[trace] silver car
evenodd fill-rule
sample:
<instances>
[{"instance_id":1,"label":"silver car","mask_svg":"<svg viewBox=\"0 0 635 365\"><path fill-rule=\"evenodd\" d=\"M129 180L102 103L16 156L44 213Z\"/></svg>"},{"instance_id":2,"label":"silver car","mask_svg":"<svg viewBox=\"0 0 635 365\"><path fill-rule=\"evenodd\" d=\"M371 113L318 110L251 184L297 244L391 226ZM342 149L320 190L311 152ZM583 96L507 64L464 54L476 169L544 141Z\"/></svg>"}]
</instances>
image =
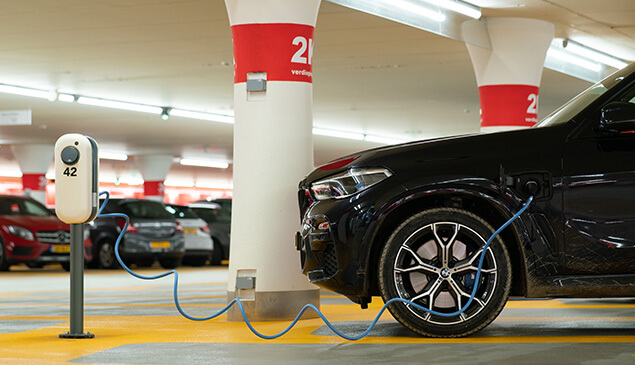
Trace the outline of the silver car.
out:
<instances>
[{"instance_id":1,"label":"silver car","mask_svg":"<svg viewBox=\"0 0 635 365\"><path fill-rule=\"evenodd\" d=\"M185 240L185 254L183 260L183 265L202 266L209 260L213 253L213 243L208 225L203 219L199 218L191 208L185 206L170 204L166 204L165 209L176 218L177 222L183 229Z\"/></svg>"}]
</instances>

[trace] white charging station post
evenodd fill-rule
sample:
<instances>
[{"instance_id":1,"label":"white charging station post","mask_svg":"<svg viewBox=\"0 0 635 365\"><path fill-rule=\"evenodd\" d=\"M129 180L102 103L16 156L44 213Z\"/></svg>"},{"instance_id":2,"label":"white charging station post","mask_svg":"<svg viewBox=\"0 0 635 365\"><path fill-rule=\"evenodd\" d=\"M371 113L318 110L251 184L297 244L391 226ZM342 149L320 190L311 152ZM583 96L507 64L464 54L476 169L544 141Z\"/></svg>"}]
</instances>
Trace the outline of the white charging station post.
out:
<instances>
[{"instance_id":1,"label":"white charging station post","mask_svg":"<svg viewBox=\"0 0 635 365\"><path fill-rule=\"evenodd\" d=\"M94 338L94 334L83 331L84 299L84 224L96 218L98 211L98 173L99 169L98 146L94 139L80 134L67 134L60 137L55 144L55 207L56 215L63 221L70 224L71 247L70 258L70 331L59 335L60 338Z\"/></svg>"}]
</instances>

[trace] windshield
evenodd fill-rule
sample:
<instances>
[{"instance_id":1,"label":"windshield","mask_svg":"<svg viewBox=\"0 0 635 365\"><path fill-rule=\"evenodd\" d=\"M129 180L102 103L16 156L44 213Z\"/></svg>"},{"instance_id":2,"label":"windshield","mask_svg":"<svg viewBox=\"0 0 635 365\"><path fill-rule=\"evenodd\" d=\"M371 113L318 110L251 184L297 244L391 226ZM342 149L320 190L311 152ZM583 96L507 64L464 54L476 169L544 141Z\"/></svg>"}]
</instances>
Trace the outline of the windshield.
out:
<instances>
[{"instance_id":1,"label":"windshield","mask_svg":"<svg viewBox=\"0 0 635 365\"><path fill-rule=\"evenodd\" d=\"M2 198L0 201L0 215L17 215L40 216L49 216L53 215L50 211L43 206L33 201L17 198Z\"/></svg>"},{"instance_id":2,"label":"windshield","mask_svg":"<svg viewBox=\"0 0 635 365\"><path fill-rule=\"evenodd\" d=\"M199 218L194 212L193 210L187 207L171 205L166 205L165 209L171 214L177 218L195 219Z\"/></svg>"},{"instance_id":3,"label":"windshield","mask_svg":"<svg viewBox=\"0 0 635 365\"><path fill-rule=\"evenodd\" d=\"M168 219L173 218L171 214L167 212L161 203L153 201L147 201L142 200L120 204L124 210L129 216L137 218L146 219Z\"/></svg>"},{"instance_id":4,"label":"windshield","mask_svg":"<svg viewBox=\"0 0 635 365\"><path fill-rule=\"evenodd\" d=\"M537 124L533 126L538 128L562 124L569 121L590 104L623 79L635 69L635 63L620 70L594 85L572 99L561 107L550 114Z\"/></svg>"}]
</instances>

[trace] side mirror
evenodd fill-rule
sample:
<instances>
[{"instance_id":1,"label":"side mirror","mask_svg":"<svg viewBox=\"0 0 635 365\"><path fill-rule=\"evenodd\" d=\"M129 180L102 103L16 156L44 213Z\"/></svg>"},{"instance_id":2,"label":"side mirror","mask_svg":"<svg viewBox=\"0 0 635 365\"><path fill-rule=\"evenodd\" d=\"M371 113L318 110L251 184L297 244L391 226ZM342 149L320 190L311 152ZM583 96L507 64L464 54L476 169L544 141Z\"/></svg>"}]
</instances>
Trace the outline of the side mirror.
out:
<instances>
[{"instance_id":1,"label":"side mirror","mask_svg":"<svg viewBox=\"0 0 635 365\"><path fill-rule=\"evenodd\" d=\"M600 127L603 130L609 132L615 132L619 133L629 131L635 131L635 104L627 102L611 102L602 108L601 112Z\"/></svg>"}]
</instances>

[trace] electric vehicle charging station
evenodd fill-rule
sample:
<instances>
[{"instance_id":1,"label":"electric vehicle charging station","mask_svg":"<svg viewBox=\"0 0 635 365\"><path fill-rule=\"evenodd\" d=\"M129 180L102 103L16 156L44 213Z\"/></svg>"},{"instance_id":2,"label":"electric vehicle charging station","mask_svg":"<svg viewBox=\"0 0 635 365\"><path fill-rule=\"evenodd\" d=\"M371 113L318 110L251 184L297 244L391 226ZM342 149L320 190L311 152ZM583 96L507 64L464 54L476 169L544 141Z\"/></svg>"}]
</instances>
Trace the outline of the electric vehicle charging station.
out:
<instances>
[{"instance_id":1,"label":"electric vehicle charging station","mask_svg":"<svg viewBox=\"0 0 635 365\"><path fill-rule=\"evenodd\" d=\"M60 137L55 144L55 211L58 218L71 225L70 235L71 239L70 266L70 331L59 335L60 338L94 338L94 334L83 331L84 269L83 240L84 232L84 223L88 223L96 218L98 211L98 173L99 169L98 146L93 138L79 134L67 134Z\"/></svg>"}]
</instances>

